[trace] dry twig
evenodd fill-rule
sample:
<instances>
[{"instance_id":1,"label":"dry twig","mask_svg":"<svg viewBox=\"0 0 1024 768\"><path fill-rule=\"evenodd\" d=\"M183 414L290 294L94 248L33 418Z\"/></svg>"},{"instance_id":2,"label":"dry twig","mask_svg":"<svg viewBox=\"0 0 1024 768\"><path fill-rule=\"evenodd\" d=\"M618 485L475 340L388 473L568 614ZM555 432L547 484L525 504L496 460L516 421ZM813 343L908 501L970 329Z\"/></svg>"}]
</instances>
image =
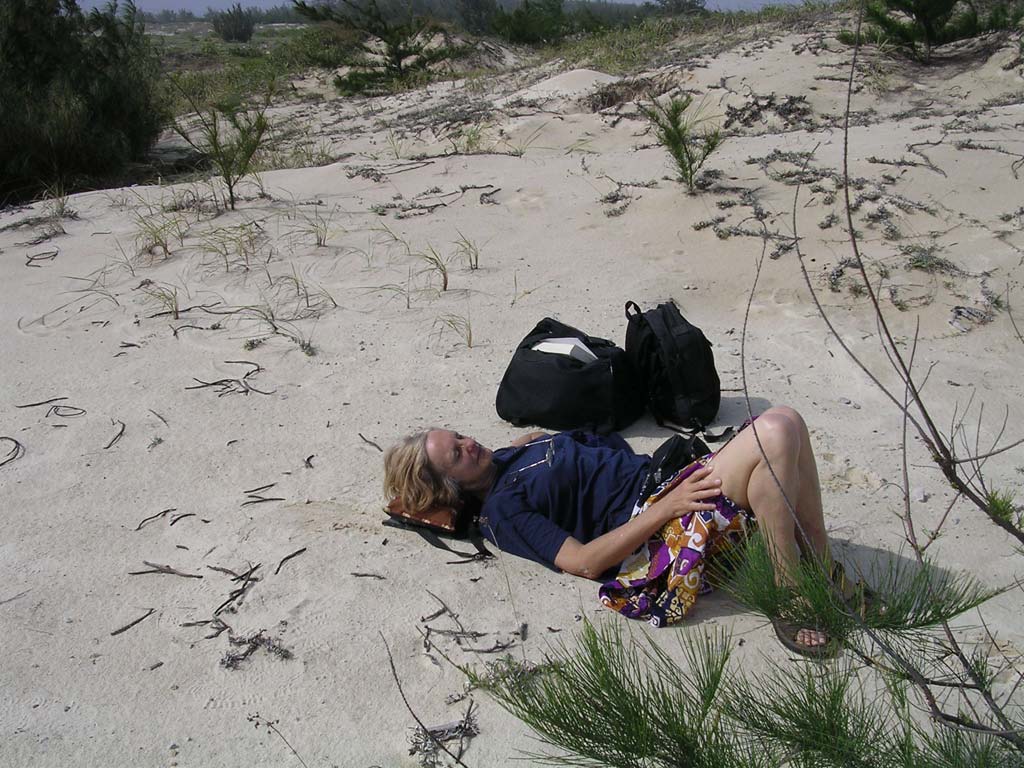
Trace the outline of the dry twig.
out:
<instances>
[{"instance_id":1,"label":"dry twig","mask_svg":"<svg viewBox=\"0 0 1024 768\"><path fill-rule=\"evenodd\" d=\"M111 636L116 636L132 628L143 621L155 612L156 609L151 608L144 614L126 625L115 630L110 633Z\"/></svg>"}]
</instances>

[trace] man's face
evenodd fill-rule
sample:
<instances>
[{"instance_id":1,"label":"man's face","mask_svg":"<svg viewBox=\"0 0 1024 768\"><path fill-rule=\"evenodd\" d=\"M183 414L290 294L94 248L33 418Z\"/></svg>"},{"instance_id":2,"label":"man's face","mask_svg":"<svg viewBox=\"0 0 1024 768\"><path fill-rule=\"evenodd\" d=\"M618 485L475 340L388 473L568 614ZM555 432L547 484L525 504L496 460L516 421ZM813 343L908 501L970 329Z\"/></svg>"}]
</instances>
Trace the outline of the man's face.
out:
<instances>
[{"instance_id":1,"label":"man's face","mask_svg":"<svg viewBox=\"0 0 1024 768\"><path fill-rule=\"evenodd\" d=\"M452 431L438 429L428 432L425 446L428 458L435 469L456 482L467 491L480 490L487 479L492 465L492 451L482 446L473 439Z\"/></svg>"}]
</instances>

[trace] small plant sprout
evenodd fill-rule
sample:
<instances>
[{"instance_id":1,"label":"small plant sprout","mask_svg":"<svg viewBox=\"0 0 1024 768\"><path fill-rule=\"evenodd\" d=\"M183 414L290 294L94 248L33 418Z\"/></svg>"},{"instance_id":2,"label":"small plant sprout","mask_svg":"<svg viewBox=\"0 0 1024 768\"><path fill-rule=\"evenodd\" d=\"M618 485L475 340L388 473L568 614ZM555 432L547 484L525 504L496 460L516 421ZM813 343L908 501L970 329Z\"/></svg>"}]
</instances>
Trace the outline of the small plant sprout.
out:
<instances>
[{"instance_id":1,"label":"small plant sprout","mask_svg":"<svg viewBox=\"0 0 1024 768\"><path fill-rule=\"evenodd\" d=\"M537 140L543 131L547 127L547 123L543 123L524 136L514 141L508 138L502 141L507 153L515 157L522 157L525 153Z\"/></svg>"},{"instance_id":2,"label":"small plant sprout","mask_svg":"<svg viewBox=\"0 0 1024 768\"><path fill-rule=\"evenodd\" d=\"M312 216L301 214L304 222L300 228L302 232L310 236L314 242L317 248L323 248L327 246L329 240L333 233L331 226L337 208L333 207L324 214L319 205L314 205Z\"/></svg>"},{"instance_id":3,"label":"small plant sprout","mask_svg":"<svg viewBox=\"0 0 1024 768\"><path fill-rule=\"evenodd\" d=\"M387 141L389 149L395 161L404 159L406 152L406 142L397 135L393 129L388 129Z\"/></svg>"},{"instance_id":4,"label":"small plant sprout","mask_svg":"<svg viewBox=\"0 0 1024 768\"><path fill-rule=\"evenodd\" d=\"M518 288L517 272L515 270L513 276L513 296L509 305L514 307L517 301L530 295L537 288L530 289L526 289L521 292Z\"/></svg>"},{"instance_id":5,"label":"small plant sprout","mask_svg":"<svg viewBox=\"0 0 1024 768\"><path fill-rule=\"evenodd\" d=\"M180 319L180 312L177 287L152 282L142 288L144 294L163 308L161 314L169 314L176 320Z\"/></svg>"},{"instance_id":6,"label":"small plant sprout","mask_svg":"<svg viewBox=\"0 0 1024 768\"><path fill-rule=\"evenodd\" d=\"M61 184L57 183L47 188L46 193L46 202L45 209L48 217L55 221L63 219L70 219L74 220L79 218L78 212L70 207L68 197Z\"/></svg>"},{"instance_id":7,"label":"small plant sprout","mask_svg":"<svg viewBox=\"0 0 1024 768\"><path fill-rule=\"evenodd\" d=\"M261 104L252 110L243 110L238 103L224 102L212 107L204 107L199 104L195 95L187 91L177 79L172 81L191 106L196 118L195 135L185 126L176 122L173 128L188 144L207 157L226 187L229 207L234 211L236 204L235 190L238 183L255 169L253 161L268 134L269 122L266 117L266 112L270 105L274 90L271 83Z\"/></svg>"},{"instance_id":8,"label":"small plant sprout","mask_svg":"<svg viewBox=\"0 0 1024 768\"><path fill-rule=\"evenodd\" d=\"M450 313L439 316L435 321L434 325L438 330L439 338L447 330L452 331L458 335L467 348L473 348L473 337L471 319L468 314L465 316Z\"/></svg>"},{"instance_id":9,"label":"small plant sprout","mask_svg":"<svg viewBox=\"0 0 1024 768\"><path fill-rule=\"evenodd\" d=\"M444 292L448 290L449 284L449 276L447 264L448 259L436 250L432 245L428 245L426 252L419 254L427 265L426 271L429 273L435 273L441 278L441 291Z\"/></svg>"},{"instance_id":10,"label":"small plant sprout","mask_svg":"<svg viewBox=\"0 0 1024 768\"><path fill-rule=\"evenodd\" d=\"M176 240L179 246L183 246L188 233L188 229L183 216L173 215L164 215L151 211L147 213L138 210L133 213L136 226L135 244L138 254L162 255L166 260L171 254L171 242Z\"/></svg>"},{"instance_id":11,"label":"small plant sprout","mask_svg":"<svg viewBox=\"0 0 1024 768\"><path fill-rule=\"evenodd\" d=\"M456 249L456 255L465 259L468 267L472 272L479 268L479 248L476 243L470 240L458 229L459 239L454 242Z\"/></svg>"},{"instance_id":12,"label":"small plant sprout","mask_svg":"<svg viewBox=\"0 0 1024 768\"><path fill-rule=\"evenodd\" d=\"M484 142L484 131L481 125L474 124L463 127L457 136L449 137L454 154L476 154L482 151Z\"/></svg>"},{"instance_id":13,"label":"small plant sprout","mask_svg":"<svg viewBox=\"0 0 1024 768\"><path fill-rule=\"evenodd\" d=\"M640 105L641 111L653 125L658 140L669 153L678 172L678 180L684 183L692 194L695 190L698 172L708 158L721 144L721 131L717 128L708 127L700 128L711 119L704 115L700 106L690 115L685 114L692 102L692 96L685 95L681 97L671 97L665 105L653 98L650 106Z\"/></svg>"},{"instance_id":14,"label":"small plant sprout","mask_svg":"<svg viewBox=\"0 0 1024 768\"><path fill-rule=\"evenodd\" d=\"M993 489L986 496L990 515L995 518L1019 527L1024 526L1024 510L1014 504L1015 494L1011 491L1001 491Z\"/></svg>"}]
</instances>

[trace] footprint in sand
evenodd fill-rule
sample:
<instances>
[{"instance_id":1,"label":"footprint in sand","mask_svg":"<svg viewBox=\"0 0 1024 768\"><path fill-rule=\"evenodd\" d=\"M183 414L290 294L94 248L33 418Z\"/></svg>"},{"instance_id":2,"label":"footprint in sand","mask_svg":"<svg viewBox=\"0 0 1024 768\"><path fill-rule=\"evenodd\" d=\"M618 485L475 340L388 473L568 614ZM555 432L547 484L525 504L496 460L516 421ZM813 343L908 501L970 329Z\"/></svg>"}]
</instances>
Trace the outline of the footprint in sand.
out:
<instances>
[{"instance_id":1,"label":"footprint in sand","mask_svg":"<svg viewBox=\"0 0 1024 768\"><path fill-rule=\"evenodd\" d=\"M543 189L518 189L509 202L510 207L518 207L529 210L540 210L547 206L547 195Z\"/></svg>"},{"instance_id":2,"label":"footprint in sand","mask_svg":"<svg viewBox=\"0 0 1024 768\"><path fill-rule=\"evenodd\" d=\"M875 473L853 465L846 459L839 459L833 454L825 452L819 455L819 474L821 478L823 488L830 491L846 491L854 487L863 488L874 491L880 488L883 481L881 477Z\"/></svg>"}]
</instances>

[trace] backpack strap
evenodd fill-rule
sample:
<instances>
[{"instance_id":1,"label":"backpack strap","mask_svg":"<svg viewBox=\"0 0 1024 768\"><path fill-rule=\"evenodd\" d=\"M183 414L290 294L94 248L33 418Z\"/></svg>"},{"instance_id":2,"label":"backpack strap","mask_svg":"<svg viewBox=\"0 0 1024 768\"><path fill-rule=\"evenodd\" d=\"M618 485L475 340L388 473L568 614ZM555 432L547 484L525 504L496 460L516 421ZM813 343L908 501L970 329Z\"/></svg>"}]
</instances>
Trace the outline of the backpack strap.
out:
<instances>
[{"instance_id":1,"label":"backpack strap","mask_svg":"<svg viewBox=\"0 0 1024 768\"><path fill-rule=\"evenodd\" d=\"M479 531L474 528L466 537L474 546L476 553L470 553L457 550L450 546L435 532L425 527L406 524L390 517L381 522L386 526L415 532L429 544L434 547L464 558L456 561L449 561L445 564L460 564L488 559L495 556L486 547Z\"/></svg>"},{"instance_id":2,"label":"backpack strap","mask_svg":"<svg viewBox=\"0 0 1024 768\"><path fill-rule=\"evenodd\" d=\"M658 420L659 425L676 433L682 435L689 437L699 435L702 439L708 443L717 443L730 440L735 433L735 428L731 425L724 427L720 432L715 433L700 426L688 429L682 427L671 423Z\"/></svg>"}]
</instances>

